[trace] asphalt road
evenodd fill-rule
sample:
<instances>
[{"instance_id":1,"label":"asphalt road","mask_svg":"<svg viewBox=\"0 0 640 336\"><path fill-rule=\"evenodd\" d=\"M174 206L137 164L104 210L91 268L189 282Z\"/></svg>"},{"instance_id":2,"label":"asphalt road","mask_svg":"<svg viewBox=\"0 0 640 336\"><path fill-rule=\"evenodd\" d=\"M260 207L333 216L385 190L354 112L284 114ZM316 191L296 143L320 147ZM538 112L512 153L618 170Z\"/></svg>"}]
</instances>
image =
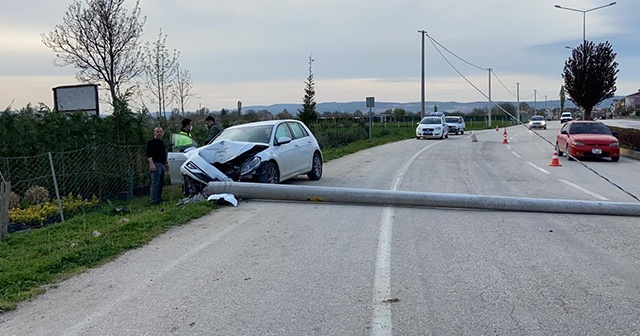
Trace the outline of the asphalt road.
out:
<instances>
[{"instance_id":1,"label":"asphalt road","mask_svg":"<svg viewBox=\"0 0 640 336\"><path fill-rule=\"evenodd\" d=\"M553 214L517 212L242 200L237 208L225 207L187 225L174 229L142 248L130 252L115 261L64 282L38 298L0 316L0 335L449 335L640 335L640 217ZM521 126L508 128L508 144L503 144L503 129L477 132L478 142L471 142L468 133L443 140L407 140L374 148L327 163L323 178L315 183L302 176L289 184L601 201L637 202L631 195L640 196L640 163L624 157L617 163L596 159L582 164L561 158L562 167L549 167L559 122L552 122L548 130L530 131Z\"/></svg>"}]
</instances>

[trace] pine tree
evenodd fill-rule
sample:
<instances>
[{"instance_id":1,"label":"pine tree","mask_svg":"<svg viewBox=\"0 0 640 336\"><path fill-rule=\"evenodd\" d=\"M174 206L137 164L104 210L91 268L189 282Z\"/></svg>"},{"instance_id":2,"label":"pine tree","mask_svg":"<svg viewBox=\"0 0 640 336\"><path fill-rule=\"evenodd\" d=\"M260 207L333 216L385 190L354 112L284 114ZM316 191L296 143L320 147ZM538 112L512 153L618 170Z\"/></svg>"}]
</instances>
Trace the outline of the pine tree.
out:
<instances>
[{"instance_id":1,"label":"pine tree","mask_svg":"<svg viewBox=\"0 0 640 336\"><path fill-rule=\"evenodd\" d=\"M303 100L303 110L298 109L298 119L300 120L308 126L309 126L318 119L318 114L315 108L316 104L314 99L315 93L315 84L313 78L312 65L313 61L314 61L310 55L308 65L309 63L309 74L306 81L305 94Z\"/></svg>"}]
</instances>

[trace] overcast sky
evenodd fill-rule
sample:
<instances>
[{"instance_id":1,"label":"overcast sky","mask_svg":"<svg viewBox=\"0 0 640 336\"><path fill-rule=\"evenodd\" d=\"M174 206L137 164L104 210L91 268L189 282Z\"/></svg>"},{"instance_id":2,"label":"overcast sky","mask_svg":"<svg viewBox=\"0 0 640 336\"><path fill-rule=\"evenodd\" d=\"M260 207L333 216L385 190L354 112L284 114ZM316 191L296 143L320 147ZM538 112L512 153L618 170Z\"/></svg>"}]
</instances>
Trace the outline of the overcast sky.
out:
<instances>
[{"instance_id":1,"label":"overcast sky","mask_svg":"<svg viewBox=\"0 0 640 336\"><path fill-rule=\"evenodd\" d=\"M554 8L554 4L584 10L608 4L600 0L267 0L140 0L140 7L146 19L144 41L156 41L160 28L167 37L167 48L180 50L180 65L191 72L198 98L192 101L189 110L205 107L218 112L221 108L234 109L239 99L246 106L302 102L310 54L314 60L312 66L316 87L316 102L339 102L362 101L369 95L386 102L417 102L421 100L421 30L459 57L481 68L492 68L497 77L492 78L492 98L496 101L515 101L518 82L521 101L533 101L535 89L538 101L557 100L562 81L561 74L564 62L572 52L564 46L576 46L582 42L583 13ZM0 0L3 16L0 25L0 110L11 104L14 109L41 102L53 107L52 87L77 84L74 68L53 66L55 54L42 43L41 34L52 30L61 22L71 0ZM586 13L586 38L598 43L609 41L617 54L619 69L616 95L624 96L640 90L640 0L620 0L616 5ZM425 37L426 101L484 101L489 87L488 71L473 67L440 49L461 75L437 51L429 38ZM127 0L126 5L132 9L136 1Z\"/></svg>"}]
</instances>

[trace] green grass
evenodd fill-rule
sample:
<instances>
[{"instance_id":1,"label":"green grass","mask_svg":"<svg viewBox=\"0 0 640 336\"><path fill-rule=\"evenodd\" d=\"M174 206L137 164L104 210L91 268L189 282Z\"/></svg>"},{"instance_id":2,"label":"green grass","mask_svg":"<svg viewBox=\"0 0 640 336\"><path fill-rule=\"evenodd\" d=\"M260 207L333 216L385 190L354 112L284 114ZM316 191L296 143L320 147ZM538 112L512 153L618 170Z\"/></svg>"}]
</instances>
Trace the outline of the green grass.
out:
<instances>
[{"instance_id":1,"label":"green grass","mask_svg":"<svg viewBox=\"0 0 640 336\"><path fill-rule=\"evenodd\" d=\"M62 223L43 228L9 234L6 240L0 242L0 312L15 309L17 303L42 293L49 284L56 283L86 270L103 264L114 259L125 251L143 246L151 240L172 227L181 225L211 212L216 206L207 202L203 202L179 206L175 205L180 196L180 186L166 186L164 196L169 200L160 206L151 206L147 197L140 197L126 203L110 204L103 205L93 212L78 215ZM126 211L119 211L115 209L126 207ZM126 217L129 222L120 221Z\"/></svg>"},{"instance_id":2,"label":"green grass","mask_svg":"<svg viewBox=\"0 0 640 336\"><path fill-rule=\"evenodd\" d=\"M180 186L166 186L163 195L169 200L160 206L150 206L148 196L136 198L129 202L102 205L90 213L79 214L63 223L51 225L47 227L9 234L6 240L0 242L0 312L15 309L18 302L29 299L44 292L46 288L86 270L109 262L128 250L143 246L172 227L182 225L211 212L216 206L207 202L203 202L179 206L175 205L181 197ZM378 124L373 128L372 140L360 140L341 147L323 150L325 162L375 146L415 137L415 125L389 123L385 126ZM100 236L94 237L94 231L100 232ZM128 218L128 223L121 222L122 218Z\"/></svg>"}]
</instances>

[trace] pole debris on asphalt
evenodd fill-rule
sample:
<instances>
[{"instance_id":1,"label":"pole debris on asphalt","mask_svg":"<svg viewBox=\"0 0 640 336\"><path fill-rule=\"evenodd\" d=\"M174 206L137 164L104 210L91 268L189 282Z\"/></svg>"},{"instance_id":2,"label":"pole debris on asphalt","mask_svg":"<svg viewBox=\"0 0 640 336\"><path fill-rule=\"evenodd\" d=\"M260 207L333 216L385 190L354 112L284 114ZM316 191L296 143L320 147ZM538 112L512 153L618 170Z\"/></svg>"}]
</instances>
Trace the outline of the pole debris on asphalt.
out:
<instances>
[{"instance_id":1,"label":"pole debris on asphalt","mask_svg":"<svg viewBox=\"0 0 640 336\"><path fill-rule=\"evenodd\" d=\"M583 214L629 216L635 216L640 217L640 203L611 202L515 197L480 195L456 194L368 189L292 185L280 184L268 184L245 182L210 182L204 191L206 195L227 193L243 199L262 199L296 201L348 203L399 206L413 206L494 210L501 211Z\"/></svg>"}]
</instances>

